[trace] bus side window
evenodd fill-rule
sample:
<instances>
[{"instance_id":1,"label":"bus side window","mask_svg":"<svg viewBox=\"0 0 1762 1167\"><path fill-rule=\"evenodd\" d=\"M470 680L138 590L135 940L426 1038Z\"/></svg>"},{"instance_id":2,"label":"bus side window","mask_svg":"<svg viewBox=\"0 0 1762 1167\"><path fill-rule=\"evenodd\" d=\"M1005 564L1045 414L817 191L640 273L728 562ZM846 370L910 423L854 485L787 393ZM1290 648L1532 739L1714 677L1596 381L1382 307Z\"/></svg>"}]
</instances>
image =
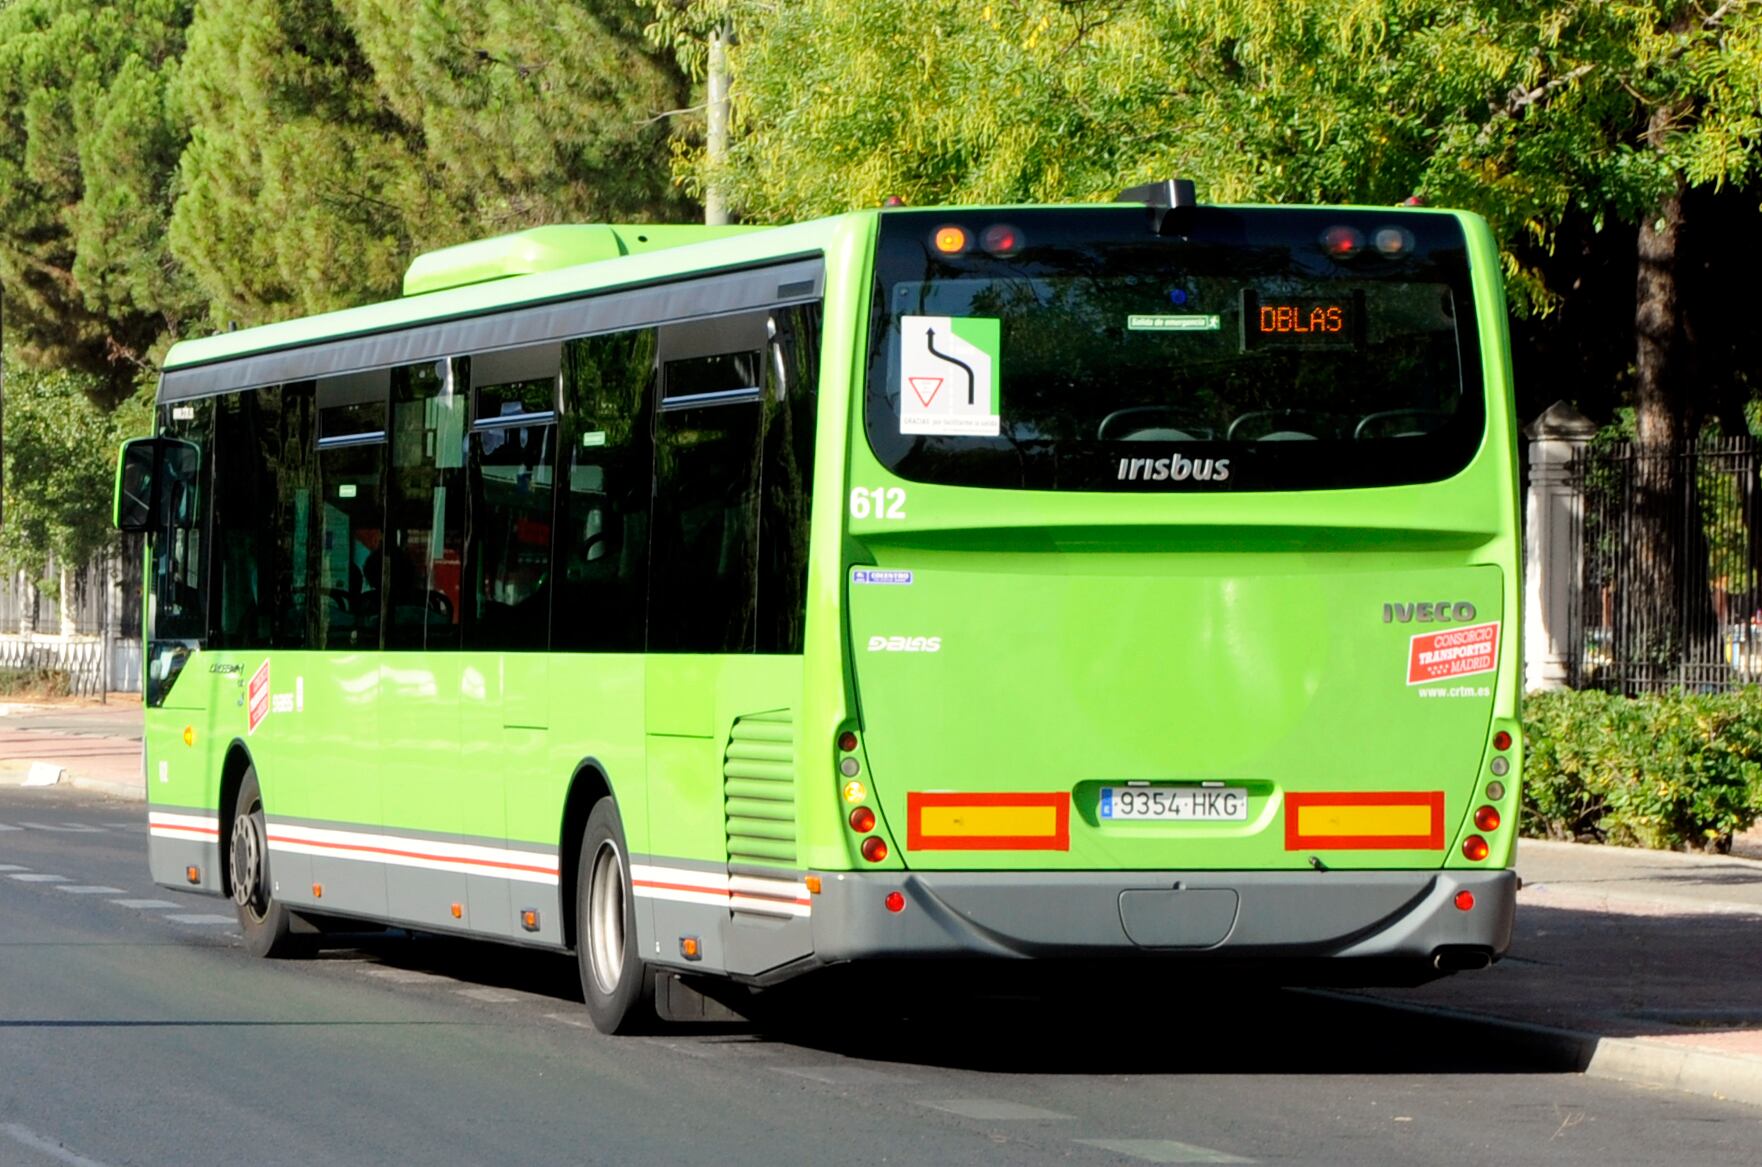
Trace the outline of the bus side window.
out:
<instances>
[{"instance_id":1,"label":"bus side window","mask_svg":"<svg viewBox=\"0 0 1762 1167\"><path fill-rule=\"evenodd\" d=\"M772 310L767 330L770 341L765 370L763 463L759 523L759 652L798 653L803 651L810 511L821 332L821 305L816 303Z\"/></svg>"},{"instance_id":2,"label":"bus side window","mask_svg":"<svg viewBox=\"0 0 1762 1167\"><path fill-rule=\"evenodd\" d=\"M217 600L213 614L212 645L229 648L303 648L309 644L310 502L315 483L313 386L310 381L259 388L221 397L216 403L215 510L214 576Z\"/></svg>"},{"instance_id":3,"label":"bus side window","mask_svg":"<svg viewBox=\"0 0 1762 1167\"><path fill-rule=\"evenodd\" d=\"M751 653L757 649L758 503L761 475L766 312L711 318L663 327L660 333L661 398L655 421L655 466L648 646L650 652Z\"/></svg>"},{"instance_id":4,"label":"bus side window","mask_svg":"<svg viewBox=\"0 0 1762 1167\"><path fill-rule=\"evenodd\" d=\"M384 488L389 371L381 370L323 379L317 384L319 497L315 535L318 569L316 582L317 648L379 649L384 592L383 538L385 521Z\"/></svg>"},{"instance_id":5,"label":"bus side window","mask_svg":"<svg viewBox=\"0 0 1762 1167\"><path fill-rule=\"evenodd\" d=\"M656 331L644 329L577 339L564 345L562 364L564 473L558 503L557 590L553 601L552 648L559 650L603 652L642 652L645 640L653 450L650 418L656 367Z\"/></svg>"},{"instance_id":6,"label":"bus side window","mask_svg":"<svg viewBox=\"0 0 1762 1167\"><path fill-rule=\"evenodd\" d=\"M468 382L468 358L425 362L393 369L386 551L387 647L409 649L457 648L460 643L465 501L463 468L468 396L461 387Z\"/></svg>"},{"instance_id":7,"label":"bus side window","mask_svg":"<svg viewBox=\"0 0 1762 1167\"><path fill-rule=\"evenodd\" d=\"M511 650L545 650L549 643L556 453L556 407L560 344L473 355L470 366L474 403L469 449L469 550L466 566L468 600L464 638L466 647Z\"/></svg>"}]
</instances>

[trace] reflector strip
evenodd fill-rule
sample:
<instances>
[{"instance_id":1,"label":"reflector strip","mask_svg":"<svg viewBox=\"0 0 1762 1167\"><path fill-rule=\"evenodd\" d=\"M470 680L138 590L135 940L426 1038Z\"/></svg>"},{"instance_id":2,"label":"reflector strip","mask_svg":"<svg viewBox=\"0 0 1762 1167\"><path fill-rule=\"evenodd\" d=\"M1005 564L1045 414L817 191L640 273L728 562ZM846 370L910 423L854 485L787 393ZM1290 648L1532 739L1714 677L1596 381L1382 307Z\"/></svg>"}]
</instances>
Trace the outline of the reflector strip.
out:
<instances>
[{"instance_id":1,"label":"reflector strip","mask_svg":"<svg viewBox=\"0 0 1762 1167\"><path fill-rule=\"evenodd\" d=\"M148 813L149 835L161 837L188 837L192 835L211 837L219 837L218 818L211 816L152 811Z\"/></svg>"},{"instance_id":2,"label":"reflector strip","mask_svg":"<svg viewBox=\"0 0 1762 1167\"><path fill-rule=\"evenodd\" d=\"M405 836L309 827L269 820L267 840L270 851L372 861L392 865L471 874L491 875L518 881L556 886L559 878L555 855Z\"/></svg>"},{"instance_id":3,"label":"reflector strip","mask_svg":"<svg viewBox=\"0 0 1762 1167\"><path fill-rule=\"evenodd\" d=\"M996 794L929 792L907 792L908 848L912 850L1069 850L1069 793L1014 793Z\"/></svg>"},{"instance_id":4,"label":"reflector strip","mask_svg":"<svg viewBox=\"0 0 1762 1167\"><path fill-rule=\"evenodd\" d=\"M805 884L796 880L750 876L632 863L631 868L632 889L637 897L703 905L754 913L796 917L811 916L811 902Z\"/></svg>"},{"instance_id":5,"label":"reflector strip","mask_svg":"<svg viewBox=\"0 0 1762 1167\"><path fill-rule=\"evenodd\" d=\"M1285 849L1290 850L1400 849L1441 850L1444 846L1444 793L1434 792L1317 792L1288 794L1285 799Z\"/></svg>"}]
</instances>

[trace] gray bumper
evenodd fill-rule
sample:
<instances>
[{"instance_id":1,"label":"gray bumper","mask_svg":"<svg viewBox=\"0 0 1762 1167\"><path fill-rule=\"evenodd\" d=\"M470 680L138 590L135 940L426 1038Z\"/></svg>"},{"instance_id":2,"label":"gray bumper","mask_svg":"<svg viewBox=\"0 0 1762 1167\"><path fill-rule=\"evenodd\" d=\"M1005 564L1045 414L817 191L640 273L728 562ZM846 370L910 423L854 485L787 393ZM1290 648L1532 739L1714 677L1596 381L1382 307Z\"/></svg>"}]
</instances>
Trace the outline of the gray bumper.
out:
<instances>
[{"instance_id":1,"label":"gray bumper","mask_svg":"<svg viewBox=\"0 0 1762 1167\"><path fill-rule=\"evenodd\" d=\"M1475 948L1497 956L1509 947L1515 904L1515 872L1441 871L1410 872L972 872L826 873L812 915L814 954L819 962L882 958L1000 957L1004 958L1103 957L1140 953L1216 957L1430 958L1439 948ZM903 911L890 912L883 901L895 889L907 899ZM1454 901L1461 890L1473 893L1473 907L1462 911Z\"/></svg>"}]
</instances>

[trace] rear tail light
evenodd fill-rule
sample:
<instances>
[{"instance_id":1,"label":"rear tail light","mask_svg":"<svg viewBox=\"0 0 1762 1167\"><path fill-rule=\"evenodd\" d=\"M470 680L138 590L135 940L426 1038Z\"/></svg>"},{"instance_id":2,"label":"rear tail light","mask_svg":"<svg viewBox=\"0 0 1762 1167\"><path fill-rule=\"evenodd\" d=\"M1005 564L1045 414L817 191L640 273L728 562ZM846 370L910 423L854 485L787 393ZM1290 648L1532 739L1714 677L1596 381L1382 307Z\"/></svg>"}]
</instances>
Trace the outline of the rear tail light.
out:
<instances>
[{"instance_id":1,"label":"rear tail light","mask_svg":"<svg viewBox=\"0 0 1762 1167\"><path fill-rule=\"evenodd\" d=\"M1490 832L1498 829L1501 824L1501 816L1496 808L1489 806L1483 806L1475 812L1474 821L1477 828L1482 831Z\"/></svg>"},{"instance_id":2,"label":"rear tail light","mask_svg":"<svg viewBox=\"0 0 1762 1167\"><path fill-rule=\"evenodd\" d=\"M849 820L851 828L859 833L865 834L873 830L876 824L876 817L873 811L866 807L858 807L850 813Z\"/></svg>"},{"instance_id":3,"label":"rear tail light","mask_svg":"<svg viewBox=\"0 0 1762 1167\"><path fill-rule=\"evenodd\" d=\"M1454 898L1454 904L1457 909L1467 912L1474 907L1475 899L1472 892L1466 889L1458 892Z\"/></svg>"},{"instance_id":4,"label":"rear tail light","mask_svg":"<svg viewBox=\"0 0 1762 1167\"><path fill-rule=\"evenodd\" d=\"M1490 849L1486 840L1479 835L1472 835L1463 841L1462 852L1465 857L1472 861L1481 861L1486 859L1490 853Z\"/></svg>"},{"instance_id":5,"label":"rear tail light","mask_svg":"<svg viewBox=\"0 0 1762 1167\"><path fill-rule=\"evenodd\" d=\"M1501 751L1508 750L1513 743L1512 735L1508 732L1504 731L1500 731L1494 735L1493 744L1495 749Z\"/></svg>"},{"instance_id":6,"label":"rear tail light","mask_svg":"<svg viewBox=\"0 0 1762 1167\"><path fill-rule=\"evenodd\" d=\"M860 848L863 859L873 863L879 863L887 858L889 850L885 841L879 837L871 835L864 839Z\"/></svg>"},{"instance_id":7,"label":"rear tail light","mask_svg":"<svg viewBox=\"0 0 1762 1167\"><path fill-rule=\"evenodd\" d=\"M906 900L902 893L896 890L887 894L884 900L884 905L889 912L898 913L902 911L906 905Z\"/></svg>"},{"instance_id":8,"label":"rear tail light","mask_svg":"<svg viewBox=\"0 0 1762 1167\"><path fill-rule=\"evenodd\" d=\"M838 749L844 752L850 752L856 750L858 743L857 735L852 731L846 730L839 737L837 741Z\"/></svg>"}]
</instances>

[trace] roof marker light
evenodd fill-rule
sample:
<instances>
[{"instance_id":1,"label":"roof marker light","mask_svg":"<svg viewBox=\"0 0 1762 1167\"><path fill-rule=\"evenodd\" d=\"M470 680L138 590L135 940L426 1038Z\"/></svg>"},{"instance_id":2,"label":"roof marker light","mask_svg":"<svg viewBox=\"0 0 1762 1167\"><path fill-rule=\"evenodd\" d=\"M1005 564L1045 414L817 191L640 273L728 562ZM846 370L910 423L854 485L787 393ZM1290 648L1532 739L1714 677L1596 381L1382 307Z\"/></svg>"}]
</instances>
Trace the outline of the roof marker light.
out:
<instances>
[{"instance_id":1,"label":"roof marker light","mask_svg":"<svg viewBox=\"0 0 1762 1167\"><path fill-rule=\"evenodd\" d=\"M1323 232L1320 241L1323 250L1331 257L1337 259L1346 259L1354 256L1365 246L1362 234L1354 228L1346 225L1336 225Z\"/></svg>"},{"instance_id":2,"label":"roof marker light","mask_svg":"<svg viewBox=\"0 0 1762 1167\"><path fill-rule=\"evenodd\" d=\"M1022 248L1022 236L1020 231L1012 225L998 223L986 227L980 237L980 246L990 255L1001 258L1015 256Z\"/></svg>"},{"instance_id":3,"label":"roof marker light","mask_svg":"<svg viewBox=\"0 0 1762 1167\"><path fill-rule=\"evenodd\" d=\"M950 224L938 227L934 233L932 239L935 250L944 254L958 254L966 249L968 242L966 230L957 225Z\"/></svg>"}]
</instances>

